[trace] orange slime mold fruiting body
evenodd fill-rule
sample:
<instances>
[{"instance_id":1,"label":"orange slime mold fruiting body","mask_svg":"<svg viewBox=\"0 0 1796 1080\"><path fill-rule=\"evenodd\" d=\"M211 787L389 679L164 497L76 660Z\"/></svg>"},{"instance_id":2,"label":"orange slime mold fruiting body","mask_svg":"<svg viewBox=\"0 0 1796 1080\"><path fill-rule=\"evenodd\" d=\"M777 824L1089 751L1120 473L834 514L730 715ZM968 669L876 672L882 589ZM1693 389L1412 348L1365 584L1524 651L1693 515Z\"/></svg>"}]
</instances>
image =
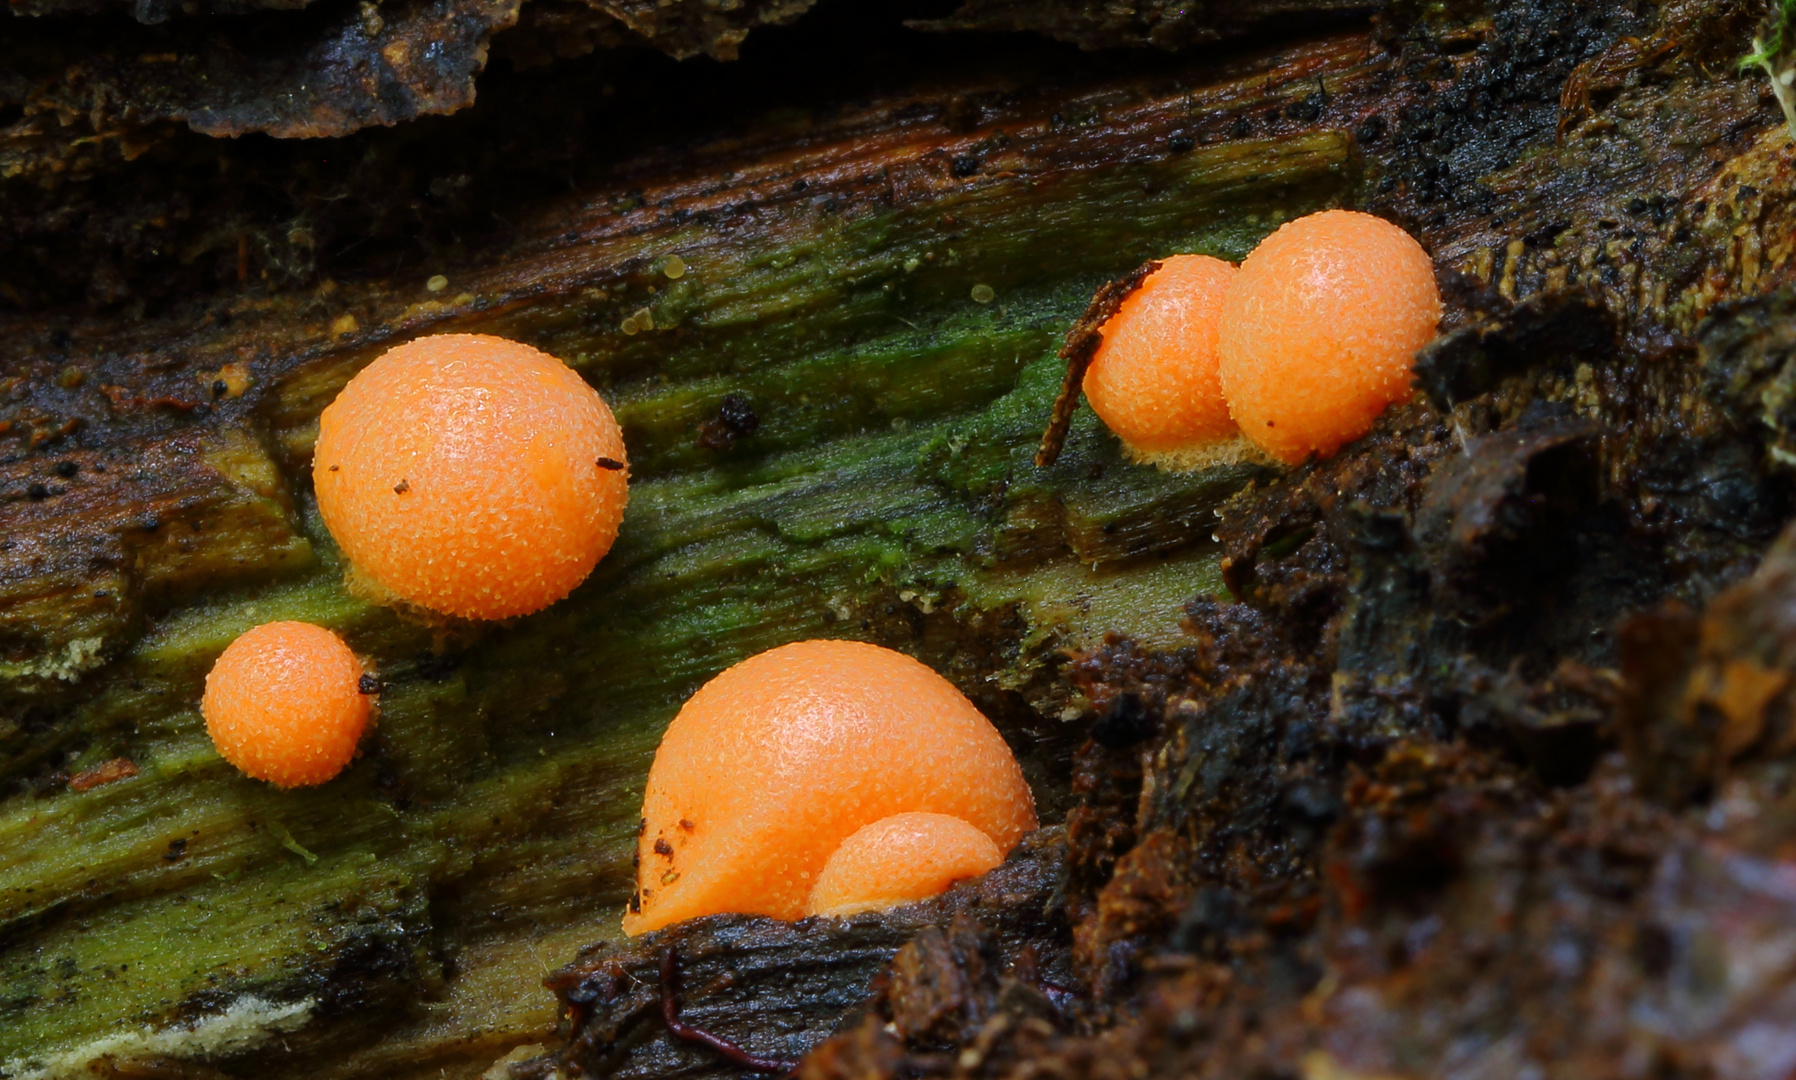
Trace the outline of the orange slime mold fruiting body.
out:
<instances>
[{"instance_id":1,"label":"orange slime mold fruiting body","mask_svg":"<svg viewBox=\"0 0 1796 1080\"><path fill-rule=\"evenodd\" d=\"M959 818L934 813L904 813L882 819L853 832L827 860L805 905L806 915L842 916L869 910L879 910L938 895L955 882L986 873L1003 862L1003 854L988 835Z\"/></svg>"},{"instance_id":2,"label":"orange slime mold fruiting body","mask_svg":"<svg viewBox=\"0 0 1796 1080\"><path fill-rule=\"evenodd\" d=\"M369 721L370 697L359 690L364 666L338 636L323 628L300 622L278 622L260 625L235 639L221 654L207 677L201 708L208 732L223 758L248 775L284 787L318 785L335 777L354 758L357 744Z\"/></svg>"},{"instance_id":3,"label":"orange slime mold fruiting body","mask_svg":"<svg viewBox=\"0 0 1796 1080\"><path fill-rule=\"evenodd\" d=\"M1232 264L1203 255L1179 255L1170 257L1129 296L1100 331L1103 338L1084 377L1083 392L1101 419L1138 457L1151 458L1179 454L1234 439L1239 432L1222 395L1217 356L1217 322L1225 296L1237 272Z\"/></svg>"},{"instance_id":4,"label":"orange slime mold fruiting body","mask_svg":"<svg viewBox=\"0 0 1796 1080\"><path fill-rule=\"evenodd\" d=\"M621 432L608 406L586 382L557 359L527 346L491 336L455 334L421 338L392 349L359 373L322 414L312 473L323 520L359 574L390 595L431 612L463 618L498 619L535 612L569 594L613 545L627 501L627 462Z\"/></svg>"},{"instance_id":5,"label":"orange slime mold fruiting body","mask_svg":"<svg viewBox=\"0 0 1796 1080\"><path fill-rule=\"evenodd\" d=\"M663 737L648 777L639 845L638 895L623 923L633 935L692 918L726 911L798 919L827 859L856 830L893 814L927 812L955 816L986 834L1003 853L1037 825L1032 797L1011 751L991 723L949 682L913 658L878 646L846 641L805 641L765 651L720 673L688 700Z\"/></svg>"},{"instance_id":6,"label":"orange slime mold fruiting body","mask_svg":"<svg viewBox=\"0 0 1796 1080\"><path fill-rule=\"evenodd\" d=\"M1337 210L1313 214L1285 224L1247 257L1224 303L1218 329L1221 386L1233 416L1247 439L1279 461L1294 466L1313 454L1325 457L1368 431L1386 406L1410 397L1414 354L1435 335L1442 308L1432 262L1418 243L1398 226L1364 213Z\"/></svg>"}]
</instances>

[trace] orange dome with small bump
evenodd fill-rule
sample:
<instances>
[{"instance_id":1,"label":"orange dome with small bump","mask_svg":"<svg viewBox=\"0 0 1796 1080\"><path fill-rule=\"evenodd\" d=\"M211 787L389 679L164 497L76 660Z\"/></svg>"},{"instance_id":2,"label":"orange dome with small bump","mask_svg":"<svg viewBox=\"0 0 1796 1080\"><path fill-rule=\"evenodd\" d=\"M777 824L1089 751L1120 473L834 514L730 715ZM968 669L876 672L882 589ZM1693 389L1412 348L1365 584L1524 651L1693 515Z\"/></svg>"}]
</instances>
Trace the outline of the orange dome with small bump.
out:
<instances>
[{"instance_id":1,"label":"orange dome with small bump","mask_svg":"<svg viewBox=\"0 0 1796 1080\"><path fill-rule=\"evenodd\" d=\"M364 667L340 637L321 627L299 622L278 622L260 625L235 639L221 654L207 677L201 708L209 734L222 757L248 775L286 788L320 784L336 776L353 758L370 716L370 697L359 690Z\"/></svg>"},{"instance_id":2,"label":"orange dome with small bump","mask_svg":"<svg viewBox=\"0 0 1796 1080\"><path fill-rule=\"evenodd\" d=\"M1366 432L1387 406L1410 397L1414 353L1434 337L1442 309L1432 261L1419 244L1399 227L1369 214L1336 210L1309 215L1283 225L1246 258L1224 303L1218 327L1219 370L1223 393L1245 438L1281 462L1297 465L1313 454L1325 457Z\"/></svg>"},{"instance_id":3,"label":"orange dome with small bump","mask_svg":"<svg viewBox=\"0 0 1796 1080\"><path fill-rule=\"evenodd\" d=\"M1122 304L1101 330L1102 340L1082 381L1087 399L1102 420L1139 458L1175 454L1235 438L1239 432L1222 395L1217 358L1217 322L1224 298L1237 272L1228 262L1202 255L1177 255L1166 259Z\"/></svg>"},{"instance_id":4,"label":"orange dome with small bump","mask_svg":"<svg viewBox=\"0 0 1796 1080\"><path fill-rule=\"evenodd\" d=\"M528 346L491 336L457 334L421 338L392 349L360 372L322 413L312 475L323 520L359 574L400 600L437 613L465 618L496 619L535 612L570 593L613 545L627 500L627 460L619 425L595 390L559 360Z\"/></svg>"},{"instance_id":5,"label":"orange dome with small bump","mask_svg":"<svg viewBox=\"0 0 1796 1080\"><path fill-rule=\"evenodd\" d=\"M797 919L828 858L852 833L884 817L918 810L964 819L1006 852L1037 824L1032 797L1012 753L994 727L952 684L918 661L889 649L854 641L804 641L766 651L721 672L688 700L667 730L649 773L639 842L638 893L623 926L632 935L698 916L731 912Z\"/></svg>"},{"instance_id":6,"label":"orange dome with small bump","mask_svg":"<svg viewBox=\"0 0 1796 1080\"><path fill-rule=\"evenodd\" d=\"M1003 854L988 835L957 817L930 813L907 813L890 816L860 829L844 840L824 865L805 905L806 915L841 916L869 910L879 910L938 895L955 882L986 873L1003 862Z\"/></svg>"}]
</instances>

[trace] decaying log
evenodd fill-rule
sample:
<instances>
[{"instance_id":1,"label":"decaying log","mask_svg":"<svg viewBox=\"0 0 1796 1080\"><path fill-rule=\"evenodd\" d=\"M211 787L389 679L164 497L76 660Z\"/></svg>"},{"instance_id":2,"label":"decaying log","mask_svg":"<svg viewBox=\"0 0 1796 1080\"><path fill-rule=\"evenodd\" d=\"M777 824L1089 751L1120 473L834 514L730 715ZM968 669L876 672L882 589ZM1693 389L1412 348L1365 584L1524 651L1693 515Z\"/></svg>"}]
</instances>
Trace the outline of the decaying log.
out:
<instances>
[{"instance_id":1,"label":"decaying log","mask_svg":"<svg viewBox=\"0 0 1796 1080\"><path fill-rule=\"evenodd\" d=\"M8 781L0 916L21 948L0 958L9 1009L0 1062L48 1048L79 1055L116 1016L217 1018L234 1001L274 1002L257 1024L285 1025L244 1052L314 1076L319 1053L343 1073L487 1057L546 1035L553 1004L527 977L535 958L607 935L624 897L639 778L658 728L698 682L733 660L797 635L866 637L915 651L962 684L1015 741L1047 815L1061 813L1078 706L1053 676L1059 646L1119 628L1175 639L1182 597L1215 584L1214 511L1254 469L1175 477L1131 470L1089 416L1077 423L1057 466L1038 470L1029 460L1061 374L1052 350L1095 282L1124 271L1177 237L1236 257L1279 215L1343 200L1355 180L1351 137L1298 120L1269 122L1255 139L1229 135L1239 109L1271 114L1288 97L1279 69L1373 77L1363 37L1305 44L1170 88L1133 83L975 101L992 124L967 130L954 93L874 103L802 135L759 134L678 162L652 161L602 193L548 206L502 255L391 280L333 283L303 293L226 300L155 320L78 323L14 320L7 349L6 532L52 529L117 562L118 611L24 602L67 589L60 567L22 547L6 564L21 612L8 626L4 764ZM344 591L338 558L316 519L306 478L317 412L358 368L402 336L453 329L497 332L539 344L587 373L612 399L632 447L632 517L619 544L581 593L539 617L442 639ZM241 628L275 616L333 625L375 663L384 684L378 737L347 775L316 791L279 793L232 775L204 743L193 707L209 659ZM162 460L191 462L178 531L141 528L169 477ZM703 429L733 397L759 422L722 445ZM67 779L122 756L138 775L77 791ZM94 990L86 972L134 941L130 968ZM230 443L273 469L269 485L207 447ZM190 917L202 910L220 952L191 954ZM1060 111L1102 103L1107 123L1065 124ZM108 506L134 512L101 514L83 493L110 477ZM293 544L232 543L254 523ZM425 939L459 958L452 968L415 949ZM423 995L448 1004L408 1018L406 1001ZM103 911L117 938L82 932ZM103 851L77 840L101 826Z\"/></svg>"},{"instance_id":2,"label":"decaying log","mask_svg":"<svg viewBox=\"0 0 1796 1080\"><path fill-rule=\"evenodd\" d=\"M806 1076L1435 1074L1466 1063L1486 1074L1599 1075L1603 1063L1647 1061L1666 1075L1724 1075L1788 1022L1788 970L1748 963L1787 948L1788 743L1776 622L1754 597L1782 596L1778 560L1738 593L1790 511L1780 295L1796 277L1796 154L1768 88L1726 63L1740 5L1684 0L1659 6L1512 0L1480 13L1390 11L1374 26L1128 79L1037 87L974 81L642 156L587 193L522 208L505 246L283 291L211 294L140 319L118 308L8 316L0 345L0 589L6 684L0 722L0 1067L20 1074L112 1046L123 1024L151 1031L140 1058L194 1025L242 1022L249 1035L206 1066L265 1076L476 1073L514 1045L553 1040L556 1004L535 985L551 962L616 932L641 777L660 725L688 690L731 660L798 635L858 636L907 648L955 678L1016 744L1050 821L1067 814L1063 888L971 905L1028 859L928 906L835 929L719 919L680 929L682 1019L770 1060L808 1051ZM1051 469L1030 460L1065 371L1051 353L1098 284L1175 249L1239 257L1283 218L1324 205L1361 205L1399 221L1435 256L1448 299L1447 332L1421 359L1421 395L1339 456L1283 475L1243 468L1180 478L1130 466L1085 411ZM586 588L542 617L437 635L349 594L305 483L317 413L353 373L395 340L440 329L503 332L567 358L617 405L638 475L624 538ZM234 777L207 747L192 706L207 663L236 631L274 616L333 625L376 662L385 685L380 729L360 762L328 789L281 794ZM579 1014L574 1059L596 1070L720 1069L711 1049L663 1039L658 953L649 939L588 954L558 985ZM800 1031L731 1020L767 1015L804 973ZM1672 602L1696 612L1631 640L1616 627Z\"/></svg>"}]
</instances>

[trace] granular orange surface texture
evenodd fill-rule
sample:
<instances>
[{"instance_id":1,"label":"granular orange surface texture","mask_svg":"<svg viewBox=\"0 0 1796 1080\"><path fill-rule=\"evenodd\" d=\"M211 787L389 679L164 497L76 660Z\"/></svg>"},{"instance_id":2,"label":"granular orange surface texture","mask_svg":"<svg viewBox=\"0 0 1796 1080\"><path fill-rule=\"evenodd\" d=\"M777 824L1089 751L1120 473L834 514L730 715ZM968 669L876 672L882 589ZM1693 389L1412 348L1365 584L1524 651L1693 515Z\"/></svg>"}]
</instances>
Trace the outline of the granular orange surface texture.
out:
<instances>
[{"instance_id":1,"label":"granular orange surface texture","mask_svg":"<svg viewBox=\"0 0 1796 1080\"><path fill-rule=\"evenodd\" d=\"M345 643L329 630L300 622L277 622L260 625L238 637L222 652L207 678L201 708L209 734L222 757L248 775L284 787L316 785L335 777L353 758L370 716L370 698L358 689L364 667Z\"/></svg>"},{"instance_id":2,"label":"granular orange surface texture","mask_svg":"<svg viewBox=\"0 0 1796 1080\"><path fill-rule=\"evenodd\" d=\"M1101 330L1103 339L1085 375L1082 388L1096 413L1139 457L1155 457L1216 443L1236 437L1237 427L1222 396L1217 360L1217 322L1225 294L1238 271L1227 262L1199 254L1170 256L1122 305Z\"/></svg>"},{"instance_id":3,"label":"granular orange surface texture","mask_svg":"<svg viewBox=\"0 0 1796 1080\"><path fill-rule=\"evenodd\" d=\"M604 401L584 380L554 357L519 343L480 334L424 337L392 349L359 373L322 413L312 472L322 517L359 574L403 601L444 615L494 620L534 612L569 594L613 545L627 500L627 461L620 429Z\"/></svg>"},{"instance_id":4,"label":"granular orange surface texture","mask_svg":"<svg viewBox=\"0 0 1796 1080\"><path fill-rule=\"evenodd\" d=\"M994 727L952 684L918 661L888 649L856 642L806 641L771 649L723 671L688 700L663 737L648 778L639 848L638 896L623 925L633 935L702 915L733 912L797 919L828 857L856 830L891 815L916 811L951 815L972 824L1005 852L1037 824L1032 797L1011 751Z\"/></svg>"},{"instance_id":5,"label":"granular orange surface texture","mask_svg":"<svg viewBox=\"0 0 1796 1080\"><path fill-rule=\"evenodd\" d=\"M1419 244L1399 227L1367 214L1336 210L1310 215L1285 224L1247 257L1223 305L1218 334L1221 385L1234 417L1246 438L1282 463L1298 464L1313 454L1325 457L1368 430L1386 406L1410 397L1414 353L1434 337L1442 309L1432 262Z\"/></svg>"},{"instance_id":6,"label":"granular orange surface texture","mask_svg":"<svg viewBox=\"0 0 1796 1080\"><path fill-rule=\"evenodd\" d=\"M986 873L1000 864L1004 856L988 835L959 818L934 813L906 813L888 817L864 827L848 837L827 860L806 904L806 914L837 916L882 909L935 896L955 882Z\"/></svg>"}]
</instances>

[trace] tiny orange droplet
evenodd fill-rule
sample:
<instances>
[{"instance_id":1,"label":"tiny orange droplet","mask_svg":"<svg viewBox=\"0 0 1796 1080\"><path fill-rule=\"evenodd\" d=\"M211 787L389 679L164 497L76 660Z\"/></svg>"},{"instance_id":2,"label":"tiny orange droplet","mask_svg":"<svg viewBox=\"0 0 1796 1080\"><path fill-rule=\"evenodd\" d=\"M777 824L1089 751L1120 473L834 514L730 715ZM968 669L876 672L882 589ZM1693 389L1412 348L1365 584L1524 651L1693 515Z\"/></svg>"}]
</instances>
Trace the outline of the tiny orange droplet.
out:
<instances>
[{"instance_id":1,"label":"tiny orange droplet","mask_svg":"<svg viewBox=\"0 0 1796 1080\"><path fill-rule=\"evenodd\" d=\"M371 713L370 698L359 689L365 668L345 643L330 630L300 622L277 622L260 625L238 637L222 652L208 676L200 707L209 735L222 756L247 775L285 787L316 785L334 778L352 760Z\"/></svg>"},{"instance_id":2,"label":"tiny orange droplet","mask_svg":"<svg viewBox=\"0 0 1796 1080\"><path fill-rule=\"evenodd\" d=\"M937 895L957 881L982 875L1002 863L1004 855L989 836L965 821L948 815L914 812L890 816L861 828L846 839L827 860L806 902L805 914L836 916L887 908Z\"/></svg>"}]
</instances>

